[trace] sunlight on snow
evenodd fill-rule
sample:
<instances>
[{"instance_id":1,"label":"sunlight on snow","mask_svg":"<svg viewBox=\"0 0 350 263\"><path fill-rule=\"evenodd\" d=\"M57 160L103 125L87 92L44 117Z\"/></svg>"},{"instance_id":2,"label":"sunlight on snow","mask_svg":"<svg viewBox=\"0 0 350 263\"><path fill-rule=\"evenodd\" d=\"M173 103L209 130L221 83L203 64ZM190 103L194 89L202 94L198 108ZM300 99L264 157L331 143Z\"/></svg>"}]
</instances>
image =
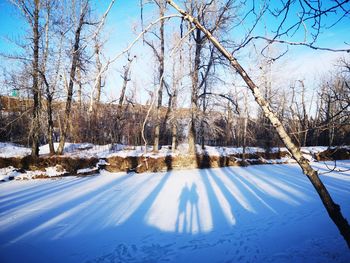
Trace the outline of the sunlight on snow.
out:
<instances>
[{"instance_id":1,"label":"sunlight on snow","mask_svg":"<svg viewBox=\"0 0 350 263\"><path fill-rule=\"evenodd\" d=\"M188 233L192 234L200 232L207 232L212 230L213 225L209 202L205 187L200 179L200 175L197 171L189 173L187 172L182 175L170 177L159 194L146 215L145 219L146 223L164 231L168 231L182 233Z\"/></svg>"},{"instance_id":2,"label":"sunlight on snow","mask_svg":"<svg viewBox=\"0 0 350 263\"><path fill-rule=\"evenodd\" d=\"M290 204L295 205L299 205L300 203L292 198L288 195L279 189L263 179L264 178L259 178L255 176L243 175L242 173L242 177L243 177L253 185L254 185L261 190L260 191L264 192L269 195L284 201Z\"/></svg>"},{"instance_id":3,"label":"sunlight on snow","mask_svg":"<svg viewBox=\"0 0 350 263\"><path fill-rule=\"evenodd\" d=\"M263 217L278 214L278 210L281 206L290 205L294 206L313 199L306 195L297 184L303 182L307 183L305 178L297 178L295 174L289 174L286 166L282 166L288 174L284 176L279 175L279 166L273 166L277 171L272 172L268 166L260 166L259 169L253 168L231 167L216 169L199 169L161 173L131 174L119 173L115 174L102 171L100 175L87 178L71 179L63 179L52 184L48 181L39 186L35 192L30 186L18 191L14 197L4 195L4 200L0 202L0 230L14 230L10 238L11 242L16 242L34 237L41 238L48 236L52 239L78 236L82 233L97 233L105 229L113 229L127 227L131 232L135 232L146 227L163 231L182 234L192 234L205 233L222 228L229 228L250 220L255 220L253 216Z\"/></svg>"}]
</instances>

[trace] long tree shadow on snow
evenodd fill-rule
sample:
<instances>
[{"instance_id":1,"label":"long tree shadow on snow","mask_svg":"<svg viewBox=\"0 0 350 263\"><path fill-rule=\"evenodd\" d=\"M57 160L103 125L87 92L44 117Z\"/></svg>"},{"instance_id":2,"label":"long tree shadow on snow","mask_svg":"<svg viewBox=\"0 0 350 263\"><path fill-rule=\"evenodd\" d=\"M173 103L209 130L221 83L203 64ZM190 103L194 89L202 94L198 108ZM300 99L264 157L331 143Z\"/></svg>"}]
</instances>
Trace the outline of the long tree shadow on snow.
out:
<instances>
[{"instance_id":1,"label":"long tree shadow on snow","mask_svg":"<svg viewBox=\"0 0 350 263\"><path fill-rule=\"evenodd\" d=\"M129 177L125 176L120 178L119 178L110 184L106 183L99 185L95 185L94 182L98 177L81 178L81 179L69 185L69 187L65 189L60 189L56 193L54 189L43 194L37 199L29 203L25 208L27 210L39 210L39 213L32 214L28 213L20 220L12 224L11 221L7 222L5 220L11 216L11 211L15 216L18 209L16 205L10 209L2 211L4 215L0 217L2 224L6 223L6 230L17 229L6 236L2 236L1 240L5 240L15 242L26 237L31 238L45 231L45 230L67 218L74 215L84 208L84 203L88 201L97 195L113 187L113 184L117 184ZM69 195L71 188L75 187L71 193Z\"/></svg>"},{"instance_id":2,"label":"long tree shadow on snow","mask_svg":"<svg viewBox=\"0 0 350 263\"><path fill-rule=\"evenodd\" d=\"M84 238L88 244L96 244L116 240L128 240L129 236L136 238L157 236L162 235L166 237L190 237L194 235L207 235L218 230L224 230L230 232L258 221L262 221L281 213L288 213L291 207L299 206L308 200L313 191L307 180L302 177L294 166L266 166L232 167L178 171L169 171L165 173L131 174L120 175L117 179L111 176L99 176L86 179L73 179L72 181L52 183L35 188L15 192L7 195L7 202L3 201L3 215L0 219L9 223L2 231L1 242L7 247L16 248L15 244L24 241L49 242L75 243ZM24 206L29 210L39 210L34 214L25 214L20 220L12 222L7 219L17 211L21 211ZM34 191L40 189L39 193Z\"/></svg>"},{"instance_id":3,"label":"long tree shadow on snow","mask_svg":"<svg viewBox=\"0 0 350 263\"><path fill-rule=\"evenodd\" d=\"M29 205L33 202L37 202L42 199L45 199L52 194L56 195L63 191L67 191L68 189L73 188L80 184L84 183L93 177L87 177L85 178L75 178L70 181L66 180L62 180L62 182L55 182L47 184L41 185L33 189L32 188L23 190L16 193L12 195L6 195L1 197L0 206L0 212L5 211L9 212L10 208L14 207L18 208L23 206L24 207Z\"/></svg>"},{"instance_id":4,"label":"long tree shadow on snow","mask_svg":"<svg viewBox=\"0 0 350 263\"><path fill-rule=\"evenodd\" d=\"M341 181L349 181L348 177L350 173L349 174L348 167L345 165L341 166L345 172L332 171L326 168L319 163L312 163L312 165L319 173L320 178L328 189L332 191L332 194L345 193L350 193L349 188ZM307 190L310 195L317 195L316 190L312 187L310 187L311 183L307 177L302 173L300 168L295 164L293 165L275 165L274 168L283 176L281 179L292 181L299 185L299 187L304 186ZM324 173L326 173L324 177Z\"/></svg>"},{"instance_id":5,"label":"long tree shadow on snow","mask_svg":"<svg viewBox=\"0 0 350 263\"><path fill-rule=\"evenodd\" d=\"M170 171L164 174L137 175L137 181L135 175L127 175L100 186L94 186L94 180L88 179L80 179L51 188L44 189L39 193L33 193L19 197L11 202L0 211L4 213L19 209L24 205L39 209L43 204L53 202L49 209L19 222L12 226L21 229L21 237L43 231L52 224L63 220L67 221L67 225L61 234L79 235L80 232L93 229L97 231L105 228L121 226L125 224L131 224L137 226L156 226L160 223L152 218L158 219L161 212L159 208L167 197L165 189L171 189L174 193L171 200L166 200L167 206L162 212L163 222L172 221L174 226L165 225L157 228L178 233L194 233L207 232L217 228L228 227L236 224L238 214L247 213L255 213L268 209L274 212L274 206L284 203L291 205L298 205L303 199L301 192L295 189L285 180L272 179L257 171L257 176L246 176L233 168L226 168L222 169L206 169L198 170L197 175L187 182L178 175L173 179ZM67 194L70 188L81 189L85 189L88 183L94 188L90 190L62 200L59 195ZM179 180L185 181L181 183L172 183ZM190 171L184 171L184 173L197 173ZM13 241L19 236L12 236ZM25 198L30 196L29 201ZM8 230L12 227L10 223ZM76 217L77 212L80 216Z\"/></svg>"}]
</instances>

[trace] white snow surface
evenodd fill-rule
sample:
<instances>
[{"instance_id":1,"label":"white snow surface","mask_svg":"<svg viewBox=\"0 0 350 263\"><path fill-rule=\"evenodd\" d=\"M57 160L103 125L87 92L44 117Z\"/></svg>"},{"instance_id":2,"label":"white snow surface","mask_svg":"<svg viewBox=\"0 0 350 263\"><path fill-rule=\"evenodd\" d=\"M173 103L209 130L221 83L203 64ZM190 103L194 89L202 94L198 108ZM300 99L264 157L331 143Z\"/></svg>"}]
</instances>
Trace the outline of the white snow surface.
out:
<instances>
[{"instance_id":1,"label":"white snow surface","mask_svg":"<svg viewBox=\"0 0 350 263\"><path fill-rule=\"evenodd\" d=\"M90 173L96 172L98 171L98 167L94 167L90 168L86 168L80 169L77 170L77 174L81 174Z\"/></svg>"},{"instance_id":2,"label":"white snow surface","mask_svg":"<svg viewBox=\"0 0 350 263\"><path fill-rule=\"evenodd\" d=\"M2 158L19 157L23 157L29 155L30 155L31 151L29 148L22 147L12 143L6 143L0 142L0 157Z\"/></svg>"},{"instance_id":3,"label":"white snow surface","mask_svg":"<svg viewBox=\"0 0 350 263\"><path fill-rule=\"evenodd\" d=\"M104 145L96 145L89 143L65 143L64 151L64 155L73 157L88 158L95 157L99 158L103 158L107 155L112 151L118 151L123 149L125 147L122 145L117 144L115 145L110 144ZM49 147L48 145L44 145L40 147L39 154L42 155L49 154ZM55 150L56 149L58 148L58 143L54 143Z\"/></svg>"},{"instance_id":4,"label":"white snow surface","mask_svg":"<svg viewBox=\"0 0 350 263\"><path fill-rule=\"evenodd\" d=\"M118 144L96 145L89 143L65 143L64 155L73 157L88 158L94 157L99 158L106 158L115 156L124 157L151 157L156 158L161 157L182 155L188 153L188 144L180 144L176 150L172 151L169 146L162 146L158 153L154 153L151 146L147 146L147 153L145 153L145 146L130 146ZM206 146L204 150L202 149L200 145L196 145L196 150L198 154L203 154L205 153L212 156L226 156L236 154L243 154L243 147L224 147ZM0 157L22 157L30 154L30 149L10 143L0 143ZM319 152L326 150L327 146L314 146L310 147L302 147L301 149L305 157L312 161L313 159L313 155ZM265 149L257 147L246 147L245 151L248 155L250 153L265 152ZM49 154L49 148L47 144L40 147L39 155L44 155ZM270 149L271 152L286 151L288 150L285 148L281 148L275 147ZM55 149L58 149L58 143L54 143ZM274 160L275 163L280 161ZM285 161L289 162L291 161L287 160Z\"/></svg>"},{"instance_id":5,"label":"white snow surface","mask_svg":"<svg viewBox=\"0 0 350 263\"><path fill-rule=\"evenodd\" d=\"M275 164L244 167L229 167L212 169L171 171L164 173L145 173L141 174L111 173L102 170L97 176L83 177L66 177L54 180L50 179L6 182L0 184L0 262L8 263L17 262L90 262L275 262L350 262L350 252L337 229L328 216L316 192L296 164ZM336 203L340 204L345 217L350 220L350 161L338 161L337 166L342 172L324 173L321 177ZM328 171L323 163L312 163L322 173Z\"/></svg>"},{"instance_id":6,"label":"white snow surface","mask_svg":"<svg viewBox=\"0 0 350 263\"><path fill-rule=\"evenodd\" d=\"M55 177L60 176L67 173L67 171L61 167L57 165L53 167L49 167L45 168L45 171L35 170L37 171L26 171L20 172L15 168L11 166L9 167L4 168L0 168L0 181L7 181L11 179L18 180L28 179L32 179L36 177L42 175L46 177Z\"/></svg>"}]
</instances>

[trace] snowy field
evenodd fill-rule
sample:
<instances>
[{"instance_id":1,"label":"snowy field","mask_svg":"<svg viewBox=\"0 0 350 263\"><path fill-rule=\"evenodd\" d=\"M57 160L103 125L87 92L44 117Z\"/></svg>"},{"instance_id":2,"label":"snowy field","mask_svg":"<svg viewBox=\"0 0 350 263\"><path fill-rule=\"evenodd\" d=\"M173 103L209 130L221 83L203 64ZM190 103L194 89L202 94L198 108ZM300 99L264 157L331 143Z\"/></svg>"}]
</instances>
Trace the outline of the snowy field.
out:
<instances>
[{"instance_id":1,"label":"snowy field","mask_svg":"<svg viewBox=\"0 0 350 263\"><path fill-rule=\"evenodd\" d=\"M97 176L5 182L0 184L0 263L15 262L215 262L350 262L350 252L342 238L328 216L311 184L294 163L286 165L260 165L245 167L229 167L213 169L174 171L159 173L132 174L103 172ZM328 173L321 176L336 202L340 204L345 217L350 220L350 172L345 170L350 168L350 161L338 161L338 167L343 171L339 173ZM325 166L320 163L313 163L322 172L326 172Z\"/></svg>"},{"instance_id":2,"label":"snowy field","mask_svg":"<svg viewBox=\"0 0 350 263\"><path fill-rule=\"evenodd\" d=\"M144 146L131 146L118 144L96 145L89 143L65 143L64 155L73 157L88 158L94 157L99 158L106 158L115 156L126 157L138 157L142 156L147 157L158 157L171 156L184 155L188 153L188 144L180 144L175 151L169 150L169 146L163 146L156 154L152 152L153 147L148 145L146 154ZM21 157L30 155L32 149L11 143L6 143L0 142L0 158ZM225 147L205 146L205 150L202 150L201 146L197 144L196 147L196 153L201 154L206 154L212 156L225 156L243 153L243 147ZM307 147L301 147L301 150L305 157L311 160L313 155L328 149L326 146L311 146ZM267 151L265 149L257 147L246 147L245 152L248 154L252 154L260 152L263 153ZM49 154L49 146L47 144L40 147L39 154L41 155L45 155ZM285 148L274 147L270 149L271 153L282 151L288 152L289 151ZM54 144L55 149L59 148L57 143ZM350 146L341 146L348 149Z\"/></svg>"}]
</instances>

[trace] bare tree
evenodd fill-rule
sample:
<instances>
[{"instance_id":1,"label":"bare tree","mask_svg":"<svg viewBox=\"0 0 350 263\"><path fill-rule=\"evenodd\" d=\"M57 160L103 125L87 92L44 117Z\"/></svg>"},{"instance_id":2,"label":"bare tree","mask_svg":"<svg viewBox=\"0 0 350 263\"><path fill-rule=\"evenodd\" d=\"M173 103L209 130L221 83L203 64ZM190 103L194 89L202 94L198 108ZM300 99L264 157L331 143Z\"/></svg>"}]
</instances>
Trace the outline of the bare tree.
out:
<instances>
[{"instance_id":1,"label":"bare tree","mask_svg":"<svg viewBox=\"0 0 350 263\"><path fill-rule=\"evenodd\" d=\"M32 156L37 156L39 155L40 121L39 116L40 118L40 104L39 106L40 101L39 81L39 37L40 39L39 30L39 18L40 4L39 0L34 0L35 8L32 16L33 18L33 73L32 71L33 78L33 88L32 86L34 103L33 110L33 121L32 144Z\"/></svg>"},{"instance_id":2,"label":"bare tree","mask_svg":"<svg viewBox=\"0 0 350 263\"><path fill-rule=\"evenodd\" d=\"M337 138L342 138L338 133L349 123L350 115L350 101L349 97L350 87L349 89L350 70L345 66L347 65L345 60L340 61L340 68L330 77L326 79L321 83L319 97L320 101L318 125L320 130L322 142L326 144L330 147L337 143Z\"/></svg>"},{"instance_id":3,"label":"bare tree","mask_svg":"<svg viewBox=\"0 0 350 263\"><path fill-rule=\"evenodd\" d=\"M208 30L194 17L180 8L171 0L167 0L167 2L183 15L184 19L195 25L211 42L222 54L230 63L231 65L237 72L240 75L251 91L256 101L277 132L284 144L302 169L304 174L307 176L317 192L330 217L336 225L350 248L350 227L347 221L341 213L340 206L335 203L331 197L328 191L320 179L317 172L310 165L309 161L304 158L300 150L293 142L275 113L274 113L269 104L264 98L258 86L253 81L244 69L232 54L214 37L212 33Z\"/></svg>"},{"instance_id":4,"label":"bare tree","mask_svg":"<svg viewBox=\"0 0 350 263\"><path fill-rule=\"evenodd\" d=\"M82 1L81 6L78 23L75 28L74 41L72 52L71 67L69 73L69 82L67 86L67 95L66 104L63 122L62 132L60 138L59 146L57 150L57 154L61 155L63 152L68 129L70 115L71 111L73 95L73 89L76 72L78 66L80 53L81 52L80 47L81 35L83 27L87 22L87 17L89 10L89 1Z\"/></svg>"},{"instance_id":5,"label":"bare tree","mask_svg":"<svg viewBox=\"0 0 350 263\"><path fill-rule=\"evenodd\" d=\"M123 114L124 109L123 107L125 100L127 87L128 83L131 79L130 80L130 75L131 65L136 56L132 57L133 56L128 55L128 60L127 64L122 68L124 68L124 72L122 76L123 80L122 88L118 102L116 117L114 125L115 129L115 142L120 143L122 142Z\"/></svg>"},{"instance_id":6,"label":"bare tree","mask_svg":"<svg viewBox=\"0 0 350 263\"><path fill-rule=\"evenodd\" d=\"M198 104L199 96L203 99L202 104L204 111L206 106L206 97L208 92L206 90L200 95L199 93L202 88L206 89L207 86L207 82L214 64L214 51L209 49L207 53L205 46L207 42L207 37L196 27L191 34L191 39L193 42L194 47L189 49L190 55L191 57L193 51L194 55L192 59L190 77L191 75L191 100L190 104L191 114L188 133L189 154L195 154L196 149L195 146L197 138L196 123L198 116ZM187 1L186 6L187 12L191 14L201 23L206 25L211 34L217 34L224 29L230 19L232 19L230 11L232 9L233 1L229 0L218 6L213 1L206 3L203 1ZM205 59L205 55L209 53L208 59ZM202 131L204 130L204 123L202 122ZM207 19L208 14L210 14L211 19ZM205 135L202 132L202 137ZM192 28L190 24L189 29Z\"/></svg>"},{"instance_id":7,"label":"bare tree","mask_svg":"<svg viewBox=\"0 0 350 263\"><path fill-rule=\"evenodd\" d=\"M32 60L31 71L32 81L32 85L31 90L33 97L32 126L31 133L31 155L36 158L39 154L40 125L40 102L39 65L39 48L40 36L39 32L40 26L39 22L41 5L41 1L39 0L29 1L31 2L17 1L13 0L12 3L16 5L23 14L27 22L31 29L32 33Z\"/></svg>"},{"instance_id":8,"label":"bare tree","mask_svg":"<svg viewBox=\"0 0 350 263\"><path fill-rule=\"evenodd\" d=\"M54 96L60 81L60 77L62 57L62 49L65 32L63 31L59 22L62 17L59 6L58 9L54 1L50 0L46 0L44 9L45 13L45 43L42 52L42 57L43 57L40 69L40 76L44 87L43 90L43 94L45 98L45 102L43 108L46 108L47 127L46 134L51 156L55 154L53 133L54 133L53 108Z\"/></svg>"},{"instance_id":9,"label":"bare tree","mask_svg":"<svg viewBox=\"0 0 350 263\"><path fill-rule=\"evenodd\" d=\"M154 41L150 41L144 38L143 40L145 44L147 44L152 50L157 61L158 65L158 74L157 81L159 82L159 86L157 92L156 116L155 126L154 131L154 136L153 151L157 153L159 149L161 121L160 118L160 110L162 105L163 93L164 82L165 60L165 20L161 18L165 17L166 5L166 0L152 0L157 5L159 14L159 18L161 19L159 23L159 32L155 33L154 34L159 41L155 43ZM158 43L160 47L157 48Z\"/></svg>"}]
</instances>

